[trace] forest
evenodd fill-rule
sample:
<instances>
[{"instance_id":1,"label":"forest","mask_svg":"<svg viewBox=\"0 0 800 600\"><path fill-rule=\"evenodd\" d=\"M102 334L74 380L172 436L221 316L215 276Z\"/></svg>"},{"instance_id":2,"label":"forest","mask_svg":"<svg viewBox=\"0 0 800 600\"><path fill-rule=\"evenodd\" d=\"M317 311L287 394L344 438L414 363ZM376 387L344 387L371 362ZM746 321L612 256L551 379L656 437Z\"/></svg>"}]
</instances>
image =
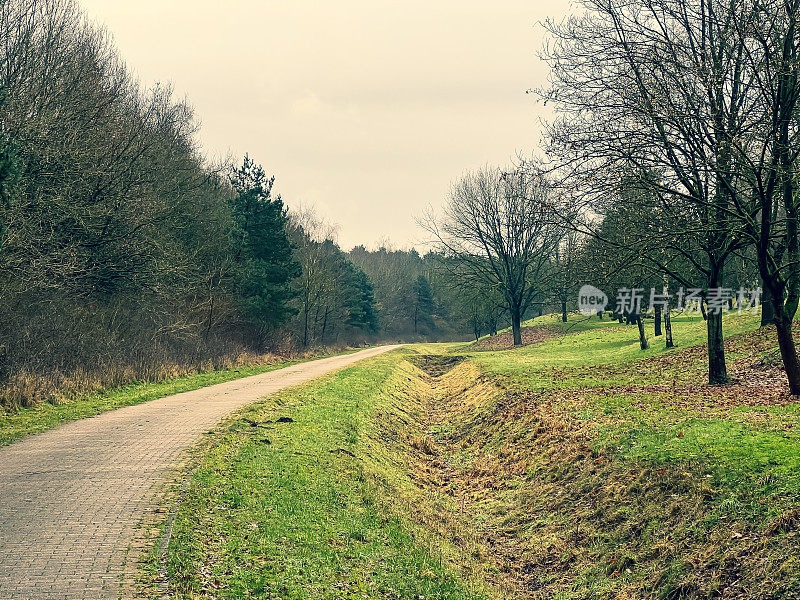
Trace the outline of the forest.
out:
<instances>
[{"instance_id":1,"label":"forest","mask_svg":"<svg viewBox=\"0 0 800 600\"><path fill-rule=\"evenodd\" d=\"M796 182L798 70L793 5L777 3L764 10L693 8L668 0L646 8L588 2L586 16L548 24L551 41L543 54L552 71L550 86L530 90L560 115L548 124L544 158L468 172L454 183L442 209L418 217L430 241L423 254L414 249L338 247L335 227L309 209L292 210L277 191L281 181L249 155L216 164L203 155L198 139L198 121L188 101L176 99L168 85L144 88L129 71L107 32L89 23L73 0L12 0L0 8L0 254L0 387L4 405L26 405L38 398L259 360L265 356L390 341L438 341L476 339L509 326L518 346L523 320L556 310L564 319L577 308L578 291L588 283L608 296L610 314L635 326L643 349L648 345L646 328L659 338L663 321L671 346L670 315L688 307L668 304L676 289L694 290L693 303L707 321L710 383L727 383L722 314L763 300L763 325L775 324L792 391L800 393L800 368L790 327L800 296ZM661 298L653 310L645 310L639 298L626 306L621 289ZM710 296L723 291L724 303Z\"/></svg>"},{"instance_id":2,"label":"forest","mask_svg":"<svg viewBox=\"0 0 800 600\"><path fill-rule=\"evenodd\" d=\"M0 396L4 405L26 405L40 399L261 359L264 355L302 353L314 348L359 345L384 339L456 338L466 330L449 287L434 274L434 258L407 251L355 249L347 253L336 244L334 228L320 221L311 211L291 211L276 190L276 179L250 156L216 165L203 156L197 139L198 123L189 102L175 98L169 86L143 87L125 66L108 33L89 23L73 0L17 0L0 3L0 311Z\"/></svg>"}]
</instances>

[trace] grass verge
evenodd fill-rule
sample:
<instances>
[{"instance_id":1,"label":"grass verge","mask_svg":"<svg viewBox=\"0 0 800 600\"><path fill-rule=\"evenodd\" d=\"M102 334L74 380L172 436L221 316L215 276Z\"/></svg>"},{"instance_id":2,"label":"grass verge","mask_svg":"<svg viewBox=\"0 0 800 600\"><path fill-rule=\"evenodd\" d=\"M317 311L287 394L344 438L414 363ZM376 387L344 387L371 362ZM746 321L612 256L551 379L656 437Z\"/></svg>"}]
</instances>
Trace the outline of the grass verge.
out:
<instances>
[{"instance_id":1,"label":"grass verge","mask_svg":"<svg viewBox=\"0 0 800 600\"><path fill-rule=\"evenodd\" d=\"M403 467L391 460L375 426L375 417L391 409L408 391L410 365L403 360L404 352L394 352L359 364L306 385L277 394L235 415L200 447L188 490L175 517L172 537L163 560L154 553L150 565L149 593L159 597L165 590L158 587L159 579L166 580L169 598L387 598L471 600L481 595L454 572L426 540L426 531L403 518L410 500L403 491L414 487Z\"/></svg>"}]
</instances>

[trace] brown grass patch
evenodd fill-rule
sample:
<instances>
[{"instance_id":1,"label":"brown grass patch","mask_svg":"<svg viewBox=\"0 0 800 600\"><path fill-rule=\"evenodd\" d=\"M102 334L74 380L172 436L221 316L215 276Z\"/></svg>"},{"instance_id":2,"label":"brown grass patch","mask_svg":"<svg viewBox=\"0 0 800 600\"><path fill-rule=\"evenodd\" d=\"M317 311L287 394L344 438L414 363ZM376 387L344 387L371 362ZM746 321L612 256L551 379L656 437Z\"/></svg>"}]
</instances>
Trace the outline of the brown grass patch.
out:
<instances>
[{"instance_id":1,"label":"brown grass patch","mask_svg":"<svg viewBox=\"0 0 800 600\"><path fill-rule=\"evenodd\" d=\"M525 346L543 342L566 335L563 330L559 325L538 325L530 327L521 328L522 345ZM489 336L475 342L466 348L470 351L483 350L497 351L514 348L512 331L508 331L493 336Z\"/></svg>"}]
</instances>

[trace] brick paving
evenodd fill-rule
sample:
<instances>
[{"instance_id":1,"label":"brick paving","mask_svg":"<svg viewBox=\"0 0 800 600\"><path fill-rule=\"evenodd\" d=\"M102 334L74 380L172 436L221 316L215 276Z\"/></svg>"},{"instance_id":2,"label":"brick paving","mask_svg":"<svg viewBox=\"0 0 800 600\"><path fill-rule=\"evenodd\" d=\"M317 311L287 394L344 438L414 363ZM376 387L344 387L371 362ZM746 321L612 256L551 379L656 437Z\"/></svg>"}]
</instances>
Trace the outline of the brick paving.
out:
<instances>
[{"instance_id":1,"label":"brick paving","mask_svg":"<svg viewBox=\"0 0 800 600\"><path fill-rule=\"evenodd\" d=\"M0 449L0 600L63 600L119 598L129 596L131 591L121 585L137 525L154 505L168 475L203 432L208 431L230 412L255 400L397 347L385 346L348 355L317 360L120 409L91 418L73 422Z\"/></svg>"}]
</instances>

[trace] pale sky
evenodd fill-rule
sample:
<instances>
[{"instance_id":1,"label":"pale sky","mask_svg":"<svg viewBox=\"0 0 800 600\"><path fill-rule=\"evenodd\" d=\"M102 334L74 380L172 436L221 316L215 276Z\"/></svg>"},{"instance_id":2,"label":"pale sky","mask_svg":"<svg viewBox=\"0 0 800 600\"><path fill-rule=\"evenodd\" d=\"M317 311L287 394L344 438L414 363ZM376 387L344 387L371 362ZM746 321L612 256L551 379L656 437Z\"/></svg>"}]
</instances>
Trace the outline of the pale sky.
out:
<instances>
[{"instance_id":1,"label":"pale sky","mask_svg":"<svg viewBox=\"0 0 800 600\"><path fill-rule=\"evenodd\" d=\"M399 248L425 241L414 220L428 205L439 206L445 200L451 183L466 171L486 165L506 165L519 153L530 154L537 147L543 106L524 90L544 83L547 69L536 57L544 36L537 22L549 16L559 18L569 10L569 0L542 2L526 0L403 0L230 0L80 0L90 17L110 30L126 63L145 84L171 81L179 97L188 97L202 126L199 137L210 157L249 155L276 176L276 188L290 206L314 205L319 213L339 225L339 242L346 249L361 243L372 247L386 238Z\"/></svg>"}]
</instances>

